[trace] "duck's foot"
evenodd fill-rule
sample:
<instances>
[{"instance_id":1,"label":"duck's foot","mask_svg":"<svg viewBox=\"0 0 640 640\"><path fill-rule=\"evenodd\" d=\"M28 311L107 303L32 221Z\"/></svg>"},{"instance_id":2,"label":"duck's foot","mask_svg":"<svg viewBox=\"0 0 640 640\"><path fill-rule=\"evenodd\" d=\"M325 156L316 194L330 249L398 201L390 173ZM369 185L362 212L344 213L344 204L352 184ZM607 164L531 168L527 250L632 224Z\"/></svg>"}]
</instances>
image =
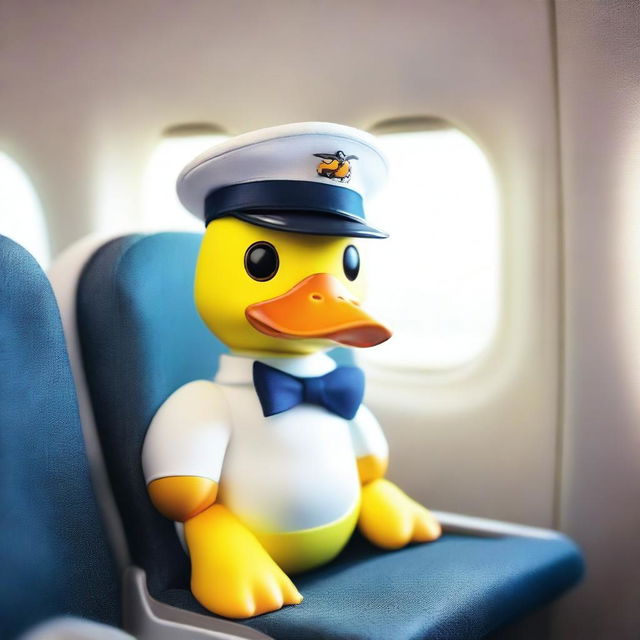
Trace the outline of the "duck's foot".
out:
<instances>
[{"instance_id":1,"label":"duck's foot","mask_svg":"<svg viewBox=\"0 0 640 640\"><path fill-rule=\"evenodd\" d=\"M362 487L362 500L358 526L363 535L372 543L385 549L398 549L412 542L427 542L440 538L441 528L435 517L425 508L410 498L395 485L385 479L377 479Z\"/></svg>"},{"instance_id":2,"label":"duck's foot","mask_svg":"<svg viewBox=\"0 0 640 640\"><path fill-rule=\"evenodd\" d=\"M185 523L185 534L192 565L191 589L197 600L207 609L219 615L232 618L246 618L277 610L287 604L299 604L303 599L291 581L267 553L252 533L224 506L216 504Z\"/></svg>"}]
</instances>

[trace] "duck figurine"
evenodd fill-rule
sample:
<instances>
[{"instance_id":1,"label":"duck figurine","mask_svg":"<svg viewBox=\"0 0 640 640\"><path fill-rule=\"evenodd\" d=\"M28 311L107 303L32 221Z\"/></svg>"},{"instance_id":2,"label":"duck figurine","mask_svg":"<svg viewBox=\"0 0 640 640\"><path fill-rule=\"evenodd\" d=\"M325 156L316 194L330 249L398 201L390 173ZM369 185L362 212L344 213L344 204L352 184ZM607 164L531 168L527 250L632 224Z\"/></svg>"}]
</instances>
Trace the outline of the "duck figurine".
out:
<instances>
[{"instance_id":1,"label":"duck figurine","mask_svg":"<svg viewBox=\"0 0 640 640\"><path fill-rule=\"evenodd\" d=\"M389 339L391 332L363 310L364 272L358 242L387 235L366 223L363 202L385 181L386 164L373 136L353 128L329 123L298 123L250 132L213 148L185 167L178 180L178 195L185 206L207 224L195 272L195 304L206 325L231 351L221 357L216 379L191 381L174 392L156 412L145 438L142 461L150 499L163 516L184 525L184 536L192 567L191 588L196 599L211 612L231 618L247 618L302 602L302 597L288 576L330 562L344 547L357 525L369 542L386 549L398 549L410 543L433 541L442 531L434 516L385 478L389 449L377 420L363 404L364 376L358 367L340 367L324 352L338 345L365 349Z\"/></svg>"}]
</instances>

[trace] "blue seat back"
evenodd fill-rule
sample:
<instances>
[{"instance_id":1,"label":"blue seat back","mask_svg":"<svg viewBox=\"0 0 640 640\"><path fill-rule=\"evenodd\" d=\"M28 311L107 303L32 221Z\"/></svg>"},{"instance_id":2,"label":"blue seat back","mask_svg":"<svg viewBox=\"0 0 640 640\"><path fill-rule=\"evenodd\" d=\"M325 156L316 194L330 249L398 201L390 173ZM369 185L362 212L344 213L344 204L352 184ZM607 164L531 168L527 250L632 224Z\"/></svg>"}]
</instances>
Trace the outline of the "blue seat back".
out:
<instances>
[{"instance_id":1,"label":"blue seat back","mask_svg":"<svg viewBox=\"0 0 640 640\"><path fill-rule=\"evenodd\" d=\"M76 615L111 624L119 623L119 592L116 572L109 551L91 485L72 378L58 308L48 280L32 256L11 240L0 236L0 522L0 638L11 638L43 619L62 614Z\"/></svg>"},{"instance_id":2,"label":"blue seat back","mask_svg":"<svg viewBox=\"0 0 640 640\"><path fill-rule=\"evenodd\" d=\"M101 247L87 264L78 282L77 305L78 327L87 379L98 430L112 486L127 535L133 562L147 571L148 588L153 595L167 588L188 586L189 580L188 559L180 545L173 523L161 516L149 502L141 467L141 451L146 431L153 416L165 399L176 389L192 380L211 377L216 373L218 357L225 348L207 329L197 313L193 299L193 279L201 235L185 233L163 233L149 236L137 235L116 239Z\"/></svg>"}]
</instances>

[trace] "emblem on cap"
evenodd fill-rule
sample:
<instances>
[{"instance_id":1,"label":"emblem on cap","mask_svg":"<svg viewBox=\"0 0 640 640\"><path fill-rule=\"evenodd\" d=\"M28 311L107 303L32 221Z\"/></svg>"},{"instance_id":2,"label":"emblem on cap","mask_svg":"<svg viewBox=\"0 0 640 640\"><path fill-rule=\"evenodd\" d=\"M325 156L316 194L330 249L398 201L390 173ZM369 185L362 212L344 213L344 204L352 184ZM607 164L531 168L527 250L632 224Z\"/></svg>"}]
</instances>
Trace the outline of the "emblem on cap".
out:
<instances>
[{"instance_id":1,"label":"emblem on cap","mask_svg":"<svg viewBox=\"0 0 640 640\"><path fill-rule=\"evenodd\" d=\"M357 160L359 156L351 155L347 155L340 150L332 154L320 153L313 154L314 156L323 159L317 166L317 174L325 178L345 183L350 181L351 175L351 160Z\"/></svg>"}]
</instances>

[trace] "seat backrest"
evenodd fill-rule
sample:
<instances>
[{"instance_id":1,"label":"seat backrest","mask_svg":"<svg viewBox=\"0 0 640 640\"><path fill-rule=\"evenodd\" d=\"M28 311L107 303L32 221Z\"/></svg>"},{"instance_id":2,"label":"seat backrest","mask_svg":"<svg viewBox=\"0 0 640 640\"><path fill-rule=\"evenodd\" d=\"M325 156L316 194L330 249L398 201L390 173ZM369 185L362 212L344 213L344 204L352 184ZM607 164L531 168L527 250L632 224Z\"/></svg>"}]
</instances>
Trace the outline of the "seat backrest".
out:
<instances>
[{"instance_id":1,"label":"seat backrest","mask_svg":"<svg viewBox=\"0 0 640 640\"><path fill-rule=\"evenodd\" d=\"M0 523L0 637L11 638L44 619L61 614L76 615L111 624L119 624L120 609L118 580L92 489L77 407L76 397L57 306L47 278L30 254L8 238L0 236Z\"/></svg>"},{"instance_id":2,"label":"seat backrest","mask_svg":"<svg viewBox=\"0 0 640 640\"><path fill-rule=\"evenodd\" d=\"M86 264L79 279L77 293L77 323L85 372L97 428L114 495L121 515L133 563L147 571L147 587L152 596L168 588L183 588L189 584L188 559L181 546L173 524L158 513L149 501L141 467L141 453L144 436L154 414L166 398L176 389L192 380L211 377L215 374L219 355L225 348L207 329L197 313L193 299L193 279L201 235L186 233L161 233L152 235L133 235L115 239L102 246Z\"/></svg>"}]
</instances>

